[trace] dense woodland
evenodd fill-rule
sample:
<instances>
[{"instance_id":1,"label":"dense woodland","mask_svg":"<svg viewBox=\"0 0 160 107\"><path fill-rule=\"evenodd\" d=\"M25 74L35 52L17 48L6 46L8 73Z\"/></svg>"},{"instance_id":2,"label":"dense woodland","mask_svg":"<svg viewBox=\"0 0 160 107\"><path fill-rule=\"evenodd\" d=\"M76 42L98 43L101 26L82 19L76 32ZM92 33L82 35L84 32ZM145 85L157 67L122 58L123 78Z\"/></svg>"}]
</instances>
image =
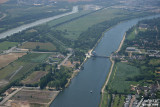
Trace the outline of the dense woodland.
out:
<instances>
[{"instance_id":1,"label":"dense woodland","mask_svg":"<svg viewBox=\"0 0 160 107\"><path fill-rule=\"evenodd\" d=\"M46 87L48 84L48 87L56 87L57 90L64 88L66 83L68 82L68 78L70 78L71 74L71 70L65 67L61 67L61 69L54 69L53 71L52 67L49 72L46 76L42 77L40 81L40 88L42 89Z\"/></svg>"}]
</instances>

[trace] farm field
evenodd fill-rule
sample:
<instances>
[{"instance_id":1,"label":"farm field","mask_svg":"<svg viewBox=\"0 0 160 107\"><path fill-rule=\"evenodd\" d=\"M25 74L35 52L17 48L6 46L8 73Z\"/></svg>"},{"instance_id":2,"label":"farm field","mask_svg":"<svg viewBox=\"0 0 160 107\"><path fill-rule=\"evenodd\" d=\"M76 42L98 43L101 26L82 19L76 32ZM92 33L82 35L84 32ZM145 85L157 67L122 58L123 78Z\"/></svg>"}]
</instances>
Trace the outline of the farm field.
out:
<instances>
[{"instance_id":1,"label":"farm field","mask_svg":"<svg viewBox=\"0 0 160 107\"><path fill-rule=\"evenodd\" d=\"M124 63L118 62L120 63L116 63L115 65L110 79L108 88L110 88L113 92L116 91L119 93L123 93L128 91L130 90L130 86L131 84L135 84L135 83L130 81L126 81L126 79L129 77L133 77L139 75L140 73L139 69L133 66L126 64L128 63Z\"/></svg>"},{"instance_id":2,"label":"farm field","mask_svg":"<svg viewBox=\"0 0 160 107\"><path fill-rule=\"evenodd\" d=\"M8 53L10 54L0 55L0 68L4 67L10 63L16 60L26 54L27 53Z\"/></svg>"},{"instance_id":3,"label":"farm field","mask_svg":"<svg viewBox=\"0 0 160 107\"><path fill-rule=\"evenodd\" d=\"M15 95L11 98L11 100L20 102L25 101L26 101L31 105L39 105L44 106L46 107L50 102L52 100L56 97L59 92L57 91L51 91L39 90L23 89L20 91Z\"/></svg>"},{"instance_id":4,"label":"farm field","mask_svg":"<svg viewBox=\"0 0 160 107\"><path fill-rule=\"evenodd\" d=\"M65 38L76 40L82 32L86 31L88 28L94 25L104 21L109 20L113 18L122 17L126 15L128 15L129 12L124 10L118 9L113 9L109 8L111 9L104 9L88 15L79 19L75 20L71 21L73 22L67 23L57 27L56 29L59 30L63 31L67 31L68 35L64 35L64 37L67 37Z\"/></svg>"},{"instance_id":5,"label":"farm field","mask_svg":"<svg viewBox=\"0 0 160 107\"><path fill-rule=\"evenodd\" d=\"M21 77L26 73L30 71L36 64L37 63L28 63L16 61L12 63L0 70L1 75L0 76L0 80L4 80L2 79L8 80L12 80L10 81L17 79ZM11 76L14 75L14 77ZM19 69L21 70L18 70Z\"/></svg>"},{"instance_id":6,"label":"farm field","mask_svg":"<svg viewBox=\"0 0 160 107\"><path fill-rule=\"evenodd\" d=\"M33 54L28 54L20 58L12 63L11 63L7 66L0 70L0 80L7 79L5 80L9 80L12 77L11 81L19 78L23 76L25 76L23 75L29 72L38 64L44 61L50 54L39 54L35 53ZM22 68L15 74L17 75L13 74L21 67L22 65ZM14 77L11 76L14 75Z\"/></svg>"},{"instance_id":7,"label":"farm field","mask_svg":"<svg viewBox=\"0 0 160 107\"><path fill-rule=\"evenodd\" d=\"M40 63L44 61L50 54L46 53L32 53L28 54L19 59L20 62L25 62L36 63Z\"/></svg>"},{"instance_id":8,"label":"farm field","mask_svg":"<svg viewBox=\"0 0 160 107\"><path fill-rule=\"evenodd\" d=\"M28 49L32 49L30 50L36 49L37 46L39 46L39 50L53 51L57 50L56 49L56 48L52 43L48 42L48 43L34 42L28 42L24 43L21 47L20 45L20 48Z\"/></svg>"},{"instance_id":9,"label":"farm field","mask_svg":"<svg viewBox=\"0 0 160 107\"><path fill-rule=\"evenodd\" d=\"M36 71L34 72L25 79L23 80L22 81L23 84L34 84L39 82L41 77L45 76L48 72L42 71Z\"/></svg>"},{"instance_id":10,"label":"farm field","mask_svg":"<svg viewBox=\"0 0 160 107\"><path fill-rule=\"evenodd\" d=\"M5 42L1 42L0 45L0 50L6 50L10 48L11 47L18 45L18 43L17 42L13 42L3 41Z\"/></svg>"}]
</instances>

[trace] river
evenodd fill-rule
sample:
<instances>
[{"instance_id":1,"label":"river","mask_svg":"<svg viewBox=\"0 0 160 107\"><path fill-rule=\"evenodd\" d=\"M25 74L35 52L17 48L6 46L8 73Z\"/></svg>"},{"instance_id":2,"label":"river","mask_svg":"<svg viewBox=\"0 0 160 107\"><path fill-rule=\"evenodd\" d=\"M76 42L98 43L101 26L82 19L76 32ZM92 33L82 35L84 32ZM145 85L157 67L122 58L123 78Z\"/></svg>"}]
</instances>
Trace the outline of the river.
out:
<instances>
[{"instance_id":1,"label":"river","mask_svg":"<svg viewBox=\"0 0 160 107\"><path fill-rule=\"evenodd\" d=\"M43 24L50 21L60 18L65 16L70 15L74 13L77 13L78 11L78 6L74 6L71 12L69 12L62 14L51 17L38 20L32 23L27 24L14 28L4 32L0 33L0 39L4 38L8 36L10 36L16 33L18 33L29 28L40 25L41 24Z\"/></svg>"},{"instance_id":2,"label":"river","mask_svg":"<svg viewBox=\"0 0 160 107\"><path fill-rule=\"evenodd\" d=\"M100 95L101 89L104 83L110 68L111 64L111 62L106 58L89 58L84 64L84 70L81 70L78 75L74 78L72 79L71 83L68 88L65 89L61 92L60 93L52 103L50 106L51 107L97 107L99 106L101 94ZM110 56L112 52L116 51L117 50L125 32L139 21L143 19L151 19L156 17L160 17L160 15L155 15L157 16L153 16L142 18L133 19L128 21L123 22L113 27L113 28L108 31L106 31L103 37L99 43L96 47L94 51L96 51L97 55L103 55ZM89 92L92 90L92 93Z\"/></svg>"}]
</instances>

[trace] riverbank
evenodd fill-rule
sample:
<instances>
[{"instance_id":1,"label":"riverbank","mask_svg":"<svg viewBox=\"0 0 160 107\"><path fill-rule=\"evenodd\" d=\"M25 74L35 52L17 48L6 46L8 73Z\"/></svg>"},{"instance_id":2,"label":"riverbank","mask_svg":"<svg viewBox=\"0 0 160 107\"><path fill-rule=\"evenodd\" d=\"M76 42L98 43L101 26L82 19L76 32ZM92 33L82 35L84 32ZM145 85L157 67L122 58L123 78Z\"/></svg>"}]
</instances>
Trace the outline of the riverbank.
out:
<instances>
[{"instance_id":1,"label":"riverbank","mask_svg":"<svg viewBox=\"0 0 160 107\"><path fill-rule=\"evenodd\" d=\"M105 87L106 87L108 83L113 70L115 63L115 62L112 58L112 54L110 57L111 65L109 73L107 76L106 81L103 86L101 92L101 98L100 107L103 107L102 103L104 99L103 99L105 91ZM120 50L124 42L126 35L126 33L125 33L121 42L118 49L114 52L117 53L120 51Z\"/></svg>"}]
</instances>

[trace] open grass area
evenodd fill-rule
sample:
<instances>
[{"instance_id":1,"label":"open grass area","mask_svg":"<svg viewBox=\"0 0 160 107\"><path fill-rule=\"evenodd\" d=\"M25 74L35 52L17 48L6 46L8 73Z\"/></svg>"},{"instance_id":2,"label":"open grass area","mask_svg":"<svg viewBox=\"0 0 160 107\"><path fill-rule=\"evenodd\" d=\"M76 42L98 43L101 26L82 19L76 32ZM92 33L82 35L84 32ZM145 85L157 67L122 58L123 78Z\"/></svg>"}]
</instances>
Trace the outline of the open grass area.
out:
<instances>
[{"instance_id":1,"label":"open grass area","mask_svg":"<svg viewBox=\"0 0 160 107\"><path fill-rule=\"evenodd\" d=\"M156 66L160 65L160 59L152 59L149 61L149 65Z\"/></svg>"},{"instance_id":2,"label":"open grass area","mask_svg":"<svg viewBox=\"0 0 160 107\"><path fill-rule=\"evenodd\" d=\"M115 91L119 93L125 93L130 91L130 86L131 84L135 84L135 83L130 81L126 81L126 79L129 77L133 77L140 74L140 73L139 69L133 66L126 64L128 63L124 63L118 62L120 63L116 63L116 65L114 67L109 83L109 88L113 91Z\"/></svg>"},{"instance_id":3,"label":"open grass area","mask_svg":"<svg viewBox=\"0 0 160 107\"><path fill-rule=\"evenodd\" d=\"M22 81L23 84L34 84L39 82L41 77L45 76L48 72L42 71L36 71L34 72L25 79L23 80Z\"/></svg>"},{"instance_id":4,"label":"open grass area","mask_svg":"<svg viewBox=\"0 0 160 107\"><path fill-rule=\"evenodd\" d=\"M3 41L5 42L1 42L0 45L0 50L6 50L14 46L18 45L18 43L17 42L13 42Z\"/></svg>"},{"instance_id":5,"label":"open grass area","mask_svg":"<svg viewBox=\"0 0 160 107\"><path fill-rule=\"evenodd\" d=\"M128 35L127 36L127 40L134 40L137 33L137 29L135 29Z\"/></svg>"},{"instance_id":6,"label":"open grass area","mask_svg":"<svg viewBox=\"0 0 160 107\"><path fill-rule=\"evenodd\" d=\"M107 92L103 93L103 98L102 102L101 107L108 107L109 103L111 99L111 95Z\"/></svg>"},{"instance_id":7,"label":"open grass area","mask_svg":"<svg viewBox=\"0 0 160 107\"><path fill-rule=\"evenodd\" d=\"M67 23L57 27L56 29L59 30L68 32L67 33L67 35L64 35L64 37L75 40L76 39L79 37L80 33L84 32L85 31L90 27L94 25L107 20L111 20L113 18L122 17L126 15L128 15L128 11L123 10L119 9L114 9L108 8L110 9L104 9L88 15L79 19L75 20L71 21L73 22Z\"/></svg>"},{"instance_id":8,"label":"open grass area","mask_svg":"<svg viewBox=\"0 0 160 107\"><path fill-rule=\"evenodd\" d=\"M27 42L23 44L20 48L30 49L33 50L31 49L36 49L37 46L39 46L39 50L53 51L57 50L56 49L56 48L53 44L49 42L45 43L37 42Z\"/></svg>"}]
</instances>

